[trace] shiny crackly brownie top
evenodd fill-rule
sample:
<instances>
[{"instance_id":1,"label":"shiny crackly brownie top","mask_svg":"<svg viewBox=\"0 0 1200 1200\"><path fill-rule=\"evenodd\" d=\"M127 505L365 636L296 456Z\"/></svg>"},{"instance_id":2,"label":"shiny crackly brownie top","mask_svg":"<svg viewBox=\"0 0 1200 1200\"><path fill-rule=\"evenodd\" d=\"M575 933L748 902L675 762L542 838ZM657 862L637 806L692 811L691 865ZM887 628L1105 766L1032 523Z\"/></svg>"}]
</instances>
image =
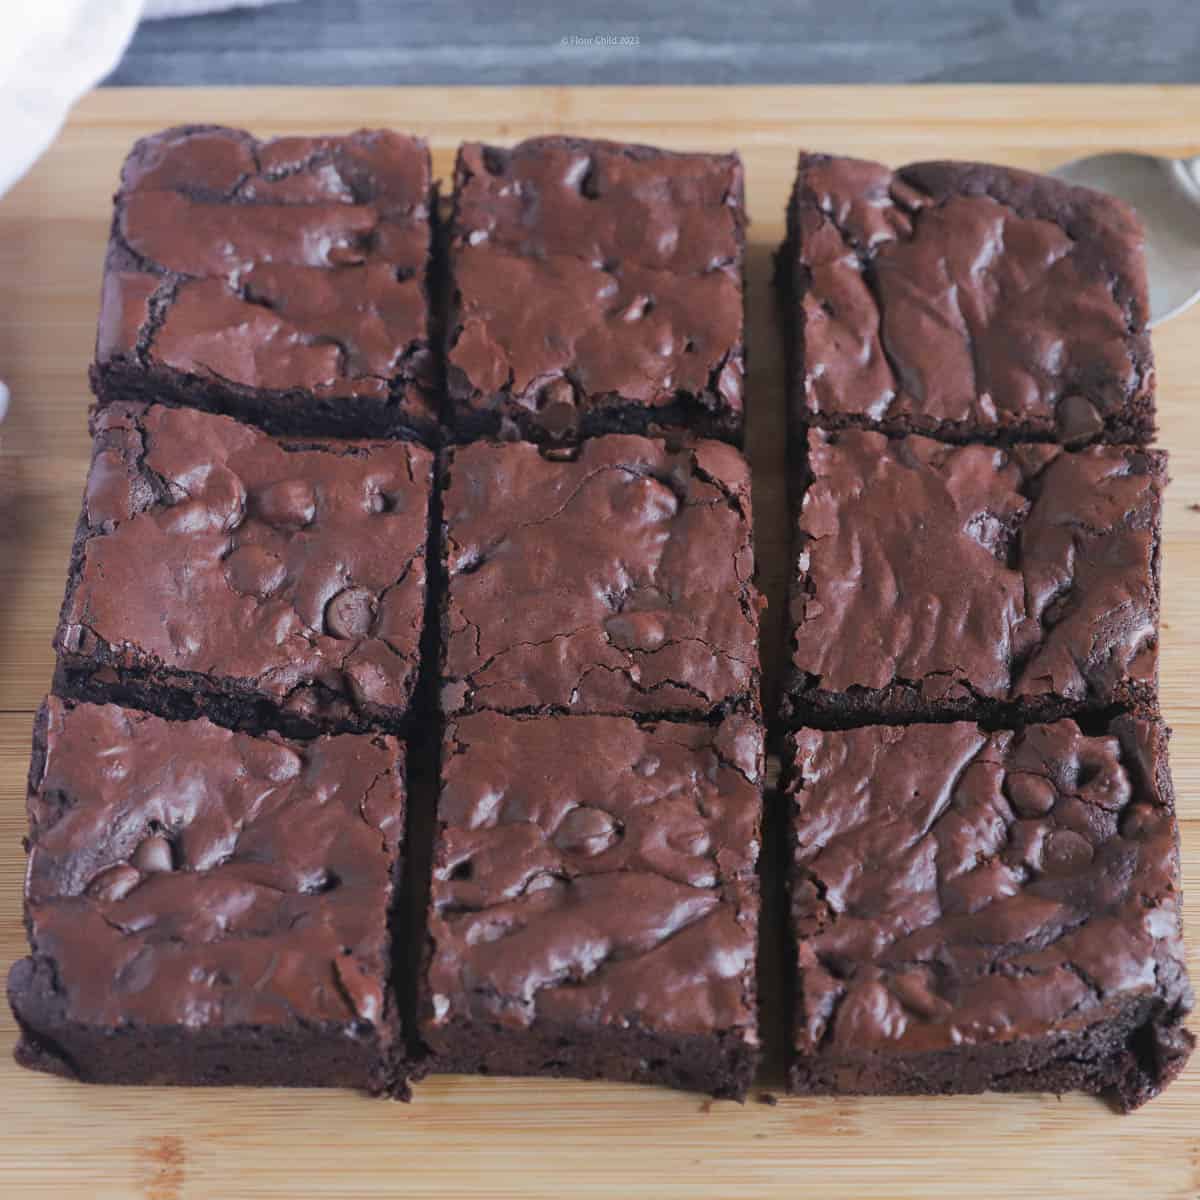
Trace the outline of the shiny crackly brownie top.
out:
<instances>
[{"instance_id":1,"label":"shiny crackly brownie top","mask_svg":"<svg viewBox=\"0 0 1200 1200\"><path fill-rule=\"evenodd\" d=\"M453 402L477 409L499 408L548 425L577 421L580 409L628 404L661 408L683 394L739 419L742 407L743 329L741 270L744 220L741 164L735 155L676 154L642 147L571 138L539 138L508 150L468 142L459 151L450 251L454 293L448 332L448 383Z\"/></svg>"},{"instance_id":2,"label":"shiny crackly brownie top","mask_svg":"<svg viewBox=\"0 0 1200 1200\"><path fill-rule=\"evenodd\" d=\"M433 455L420 446L403 442L282 441L222 416L184 409L117 403L100 410L94 419L95 443L79 536L81 544L56 642L67 657L138 670L203 673L282 705L299 716L323 706L343 715L395 716L406 708L415 683L425 596L425 550Z\"/></svg>"},{"instance_id":3,"label":"shiny crackly brownie top","mask_svg":"<svg viewBox=\"0 0 1200 1200\"><path fill-rule=\"evenodd\" d=\"M1045 443L1008 447L953 445L917 436L893 440L872 431L809 431L809 481L797 519L797 566L792 590L793 660L802 690L827 692L910 686L928 706L970 698L998 701L1055 697L1094 707L1153 694L1157 676L1158 614L1157 560L1165 454L1126 447L1094 446L1076 452Z\"/></svg>"},{"instance_id":4,"label":"shiny crackly brownie top","mask_svg":"<svg viewBox=\"0 0 1200 1200\"><path fill-rule=\"evenodd\" d=\"M832 425L863 424L896 432L933 432L954 437L985 434L1147 441L1153 431L1152 362L1147 330L1148 307L1141 230L1133 211L1118 200L1040 176L997 166L962 163L920 163L893 171L877 163L803 153L792 201L785 269L791 280L794 416Z\"/></svg>"},{"instance_id":5,"label":"shiny crackly brownie top","mask_svg":"<svg viewBox=\"0 0 1200 1200\"><path fill-rule=\"evenodd\" d=\"M443 507L447 589L443 609L443 706L445 710L562 711L639 715L698 714L757 705L759 596L755 588L749 470L740 452L718 441L699 441L676 450L660 440L629 436L588 439L570 461L545 457L532 443L477 443L448 452Z\"/></svg>"},{"instance_id":6,"label":"shiny crackly brownie top","mask_svg":"<svg viewBox=\"0 0 1200 1200\"><path fill-rule=\"evenodd\" d=\"M431 957L426 984L424 1034L437 1047L441 1030L458 1021L523 1028L545 1021L572 1028L635 1025L661 1033L731 1033L752 1042L756 1039L754 978L762 743L758 723L737 715L716 725L664 723L641 726L628 719L603 717L513 718L485 712L450 721L445 736L430 916Z\"/></svg>"},{"instance_id":7,"label":"shiny crackly brownie top","mask_svg":"<svg viewBox=\"0 0 1200 1200\"><path fill-rule=\"evenodd\" d=\"M935 1051L1082 1029L1140 998L1155 997L1176 1022L1191 1004L1179 937L1177 830L1165 761L1165 729L1125 717L1100 736L1088 736L1071 720L990 735L972 724L877 726L841 732L802 731L789 738L793 835L792 917L799 952L797 1051L844 1058L879 1052Z\"/></svg>"},{"instance_id":8,"label":"shiny crackly brownie top","mask_svg":"<svg viewBox=\"0 0 1200 1200\"><path fill-rule=\"evenodd\" d=\"M52 962L62 1019L91 1025L276 1026L299 1021L383 1025L390 967L387 915L404 820L403 753L399 742L384 736L341 735L302 743L238 734L203 721L173 722L117 706L70 705L52 696L40 714L29 800L31 843L26 889L33 955Z\"/></svg>"},{"instance_id":9,"label":"shiny crackly brownie top","mask_svg":"<svg viewBox=\"0 0 1200 1200\"><path fill-rule=\"evenodd\" d=\"M385 398L429 373L429 316L424 277L430 246L430 163L425 143L392 132L366 131L343 137L291 137L262 142L237 129L183 126L139 141L124 165L104 285L97 352L101 365L117 357L215 382L273 391L300 389L326 398L347 395ZM429 406L416 392L403 402Z\"/></svg>"}]
</instances>

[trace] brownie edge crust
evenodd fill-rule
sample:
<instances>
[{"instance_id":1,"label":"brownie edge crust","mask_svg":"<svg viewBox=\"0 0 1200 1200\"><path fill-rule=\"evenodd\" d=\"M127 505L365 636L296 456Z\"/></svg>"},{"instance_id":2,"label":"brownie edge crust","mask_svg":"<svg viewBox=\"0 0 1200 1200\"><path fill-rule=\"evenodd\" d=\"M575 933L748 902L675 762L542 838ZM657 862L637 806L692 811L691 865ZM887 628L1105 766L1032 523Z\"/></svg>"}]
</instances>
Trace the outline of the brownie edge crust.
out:
<instances>
[{"instance_id":1,"label":"brownie edge crust","mask_svg":"<svg viewBox=\"0 0 1200 1200\"><path fill-rule=\"evenodd\" d=\"M1178 832L1166 752L1167 731L1160 723L1119 717L1100 735L1085 734L1072 720L991 734L971 724L870 727L841 732L801 731L788 738L792 830L791 915L797 982L791 1091L804 1093L927 1094L992 1090L1101 1093L1127 1111L1153 1097L1183 1069L1195 1042L1183 1023L1193 1004L1180 935Z\"/></svg>"}]
</instances>

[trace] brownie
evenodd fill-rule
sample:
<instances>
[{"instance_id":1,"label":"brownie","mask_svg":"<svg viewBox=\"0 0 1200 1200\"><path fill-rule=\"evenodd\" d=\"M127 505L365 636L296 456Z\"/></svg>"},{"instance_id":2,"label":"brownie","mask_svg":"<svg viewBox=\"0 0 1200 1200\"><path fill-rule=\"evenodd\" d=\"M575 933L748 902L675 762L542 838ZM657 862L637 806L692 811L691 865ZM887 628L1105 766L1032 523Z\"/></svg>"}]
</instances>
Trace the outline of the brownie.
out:
<instances>
[{"instance_id":1,"label":"brownie","mask_svg":"<svg viewBox=\"0 0 1200 1200\"><path fill-rule=\"evenodd\" d=\"M603 432L641 433L678 425L703 435L741 441L743 420L743 268L745 224L742 165L737 155L679 154L646 147L566 137L541 137L507 149L467 142L458 153L448 251L450 282L445 326L449 417L460 439L499 434L541 441L562 441Z\"/></svg>"},{"instance_id":2,"label":"brownie","mask_svg":"<svg viewBox=\"0 0 1200 1200\"><path fill-rule=\"evenodd\" d=\"M25 897L31 953L9 971L8 996L22 1034L15 1056L25 1066L90 1082L334 1086L403 1091L403 1056L390 983L389 910L399 871L405 808L402 746L389 736L339 735L301 743L235 733L202 720L181 723L114 706L76 705L51 697L37 716L28 800L30 831Z\"/></svg>"},{"instance_id":3,"label":"brownie","mask_svg":"<svg viewBox=\"0 0 1200 1200\"><path fill-rule=\"evenodd\" d=\"M923 433L955 441L1039 439L1081 444L1092 440L1146 443L1154 433L1153 365L1147 329L1148 303L1141 228L1132 209L1113 197L1012 168L957 162L917 163L895 171L876 163L804 152L790 204L787 237L779 262L793 428L862 426L891 433Z\"/></svg>"},{"instance_id":4,"label":"brownie","mask_svg":"<svg viewBox=\"0 0 1200 1200\"><path fill-rule=\"evenodd\" d=\"M793 724L945 719L1042 720L1122 705L1149 716L1156 710L1162 488L1166 480L1166 454L1134 447L1099 445L1073 451L1048 443L1006 446L949 444L917 436L892 440L874 432L809 430L806 488L796 521L791 604L791 677L786 686L785 715Z\"/></svg>"},{"instance_id":5,"label":"brownie","mask_svg":"<svg viewBox=\"0 0 1200 1200\"><path fill-rule=\"evenodd\" d=\"M93 385L99 400L128 399L184 404L237 416L284 435L433 436L438 432L436 371L433 359L427 277L432 240L430 159L425 142L386 131L364 131L343 137L287 137L262 143L243 131L211 126L177 127L138 141L124 165L105 268Z\"/></svg>"},{"instance_id":6,"label":"brownie","mask_svg":"<svg viewBox=\"0 0 1200 1200\"><path fill-rule=\"evenodd\" d=\"M429 950L422 990L421 1032L438 1071L517 1075L553 1075L655 1083L742 1099L753 1077L758 1054L755 983L762 732L754 720L737 714L717 726L678 723L640 724L625 718L582 716L515 718L484 712L453 720L446 727L428 927Z\"/></svg>"},{"instance_id":7,"label":"brownie","mask_svg":"<svg viewBox=\"0 0 1200 1200\"><path fill-rule=\"evenodd\" d=\"M172 718L202 715L253 732L273 727L293 735L401 727L407 718L418 672L426 581L425 554L433 462L431 451L412 443L389 441L285 442L229 418L187 409L114 402L95 413L93 456L56 643L60 657L59 690L81 699L130 703Z\"/></svg>"},{"instance_id":8,"label":"brownie","mask_svg":"<svg viewBox=\"0 0 1200 1200\"><path fill-rule=\"evenodd\" d=\"M532 443L478 443L448 449L444 460L443 499L442 704L444 711L565 712L619 715L705 717L739 709L757 711L759 690L758 625L760 598L755 588L749 467L737 449L715 440L680 446L626 434L586 440L572 458L548 457Z\"/></svg>"},{"instance_id":9,"label":"brownie","mask_svg":"<svg viewBox=\"0 0 1200 1200\"><path fill-rule=\"evenodd\" d=\"M1018 732L986 732L969 723L801 732L788 737L793 859L791 897L798 979L791 1089L796 1092L914 1093L1081 1089L1106 1094L1127 1110L1152 1097L1182 1069L1194 1042L1182 1023L1192 1004L1180 936L1178 834L1166 749L1167 731L1160 723L1122 716L1089 735L1070 719Z\"/></svg>"}]
</instances>

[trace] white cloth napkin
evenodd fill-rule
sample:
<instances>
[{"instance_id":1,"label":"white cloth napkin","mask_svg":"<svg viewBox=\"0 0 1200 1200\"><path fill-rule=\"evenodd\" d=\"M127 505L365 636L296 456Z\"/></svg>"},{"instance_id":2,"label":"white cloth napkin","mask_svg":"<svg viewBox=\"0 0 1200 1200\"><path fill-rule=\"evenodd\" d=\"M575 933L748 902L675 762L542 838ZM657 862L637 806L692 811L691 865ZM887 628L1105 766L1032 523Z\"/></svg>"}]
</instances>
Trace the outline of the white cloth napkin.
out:
<instances>
[{"instance_id":1,"label":"white cloth napkin","mask_svg":"<svg viewBox=\"0 0 1200 1200\"><path fill-rule=\"evenodd\" d=\"M166 18L193 15L242 7L260 7L270 4L284 2L284 0L146 0L144 16L148 19Z\"/></svg>"},{"instance_id":2,"label":"white cloth napkin","mask_svg":"<svg viewBox=\"0 0 1200 1200\"><path fill-rule=\"evenodd\" d=\"M28 169L53 140L73 103L116 67L141 17L166 18L217 10L279 2L275 0L32 0L20 6L20 19L6 22L0 42L0 195L4 194Z\"/></svg>"},{"instance_id":3,"label":"white cloth napkin","mask_svg":"<svg viewBox=\"0 0 1200 1200\"><path fill-rule=\"evenodd\" d=\"M0 39L0 183L0 196L17 181L52 141L74 101L106 75L117 64L141 14L142 0L38 0L23 7L21 20L6 22L4 38Z\"/></svg>"}]
</instances>

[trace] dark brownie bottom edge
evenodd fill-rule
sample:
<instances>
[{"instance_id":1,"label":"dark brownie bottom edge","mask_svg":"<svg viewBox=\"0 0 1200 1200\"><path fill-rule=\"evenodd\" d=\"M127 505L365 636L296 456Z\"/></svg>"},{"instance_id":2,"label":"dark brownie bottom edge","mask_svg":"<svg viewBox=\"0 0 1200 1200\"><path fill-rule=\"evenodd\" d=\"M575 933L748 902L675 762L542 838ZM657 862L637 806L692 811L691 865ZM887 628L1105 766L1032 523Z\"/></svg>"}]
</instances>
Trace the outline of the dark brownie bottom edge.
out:
<instances>
[{"instance_id":1,"label":"dark brownie bottom edge","mask_svg":"<svg viewBox=\"0 0 1200 1200\"><path fill-rule=\"evenodd\" d=\"M104 364L92 364L89 375L93 392L101 405L120 400L193 408L232 417L279 437L336 437L361 439L414 440L435 448L441 443L441 431L431 399L431 416L423 418L404 413L396 402L367 397L319 397L302 390L280 392L223 386L217 381L166 370L149 370L116 359Z\"/></svg>"},{"instance_id":2,"label":"dark brownie bottom edge","mask_svg":"<svg viewBox=\"0 0 1200 1200\"><path fill-rule=\"evenodd\" d=\"M747 688L748 695L736 697L707 709L694 710L665 707L657 709L622 708L616 705L580 711L561 705L543 705L516 707L464 704L458 707L443 707L442 712L444 720L454 720L487 713L514 718L546 719L603 716L626 719L640 725L652 725L658 723L717 726L728 717L742 716L764 725L759 699L760 683L757 676Z\"/></svg>"},{"instance_id":3,"label":"dark brownie bottom edge","mask_svg":"<svg viewBox=\"0 0 1200 1200\"><path fill-rule=\"evenodd\" d=\"M801 444L809 426L830 431L857 429L879 432L893 438L916 435L956 444L978 443L1009 445L1025 442L1060 442L1071 449L1079 449L1092 444L1130 444L1142 446L1152 443L1157 433L1154 402L1148 398L1138 398L1123 411L1107 414L1103 428L1094 437L1065 441L1059 430L1051 423L1026 421L991 429L984 429L970 422L927 422L896 418L878 420L847 414L821 415L807 412L793 398L790 441Z\"/></svg>"},{"instance_id":4,"label":"dark brownie bottom edge","mask_svg":"<svg viewBox=\"0 0 1200 1200\"><path fill-rule=\"evenodd\" d=\"M759 1060L758 1048L731 1031L705 1035L670 1035L635 1029L583 1029L542 1020L527 1030L496 1029L456 1019L438 1030L439 1047L424 1066L429 1073L559 1077L653 1084L742 1101L752 1083Z\"/></svg>"},{"instance_id":5,"label":"dark brownie bottom edge","mask_svg":"<svg viewBox=\"0 0 1200 1200\"><path fill-rule=\"evenodd\" d=\"M213 677L180 672L156 673L111 666L97 660L75 661L63 654L54 673L53 692L63 698L100 704L114 704L141 709L170 720L190 720L202 717L222 726L256 735L275 730L288 737L304 739L326 734L384 732L404 735L410 723L408 713L402 710L354 709L345 699L316 685L305 692L312 704L294 711L267 701L259 694Z\"/></svg>"},{"instance_id":6,"label":"dark brownie bottom edge","mask_svg":"<svg viewBox=\"0 0 1200 1200\"><path fill-rule=\"evenodd\" d=\"M1031 1040L910 1055L871 1054L837 1060L818 1057L796 1058L789 1072L789 1091L795 1094L914 1095L973 1094L987 1091L1064 1093L1077 1090L1104 1096L1120 1110L1129 1112L1157 1095L1184 1067L1195 1041L1182 1023L1182 1015L1152 997L1135 1004L1117 1016L1078 1032L1064 1032Z\"/></svg>"},{"instance_id":7,"label":"dark brownie bottom edge","mask_svg":"<svg viewBox=\"0 0 1200 1200\"><path fill-rule=\"evenodd\" d=\"M517 439L542 444L573 444L583 439L610 434L671 437L682 434L725 441L739 447L744 443L744 422L740 415L713 410L694 397L685 396L664 407L629 404L593 410L584 414L577 426L552 430L539 423L535 413L509 410L503 414L495 409L484 411L456 407L451 403L454 442L465 443L485 439L512 439L507 430L515 427Z\"/></svg>"},{"instance_id":8,"label":"dark brownie bottom edge","mask_svg":"<svg viewBox=\"0 0 1200 1200\"><path fill-rule=\"evenodd\" d=\"M806 686L794 676L779 702L784 732L806 727L834 730L874 724L906 724L972 721L989 728L1011 727L1070 718L1087 723L1090 717L1101 721L1122 711L1147 720L1158 717L1158 697L1155 685L1131 682L1118 686L1107 700L1075 699L1052 694L1035 695L1004 701L974 695L958 696L952 699L930 700L923 697L919 685L900 681L882 689L853 688L843 692L828 692Z\"/></svg>"},{"instance_id":9,"label":"dark brownie bottom edge","mask_svg":"<svg viewBox=\"0 0 1200 1200\"><path fill-rule=\"evenodd\" d=\"M393 1049L399 1038L394 1014L386 1014L381 1028L295 1023L287 1028L238 1026L207 1030L129 1025L95 1029L66 1018L52 963L35 955L16 961L8 976L8 999L21 1033L14 1051L16 1062L27 1068L89 1083L202 1086L241 1085L297 1087L339 1086L409 1098L403 1065Z\"/></svg>"}]
</instances>

